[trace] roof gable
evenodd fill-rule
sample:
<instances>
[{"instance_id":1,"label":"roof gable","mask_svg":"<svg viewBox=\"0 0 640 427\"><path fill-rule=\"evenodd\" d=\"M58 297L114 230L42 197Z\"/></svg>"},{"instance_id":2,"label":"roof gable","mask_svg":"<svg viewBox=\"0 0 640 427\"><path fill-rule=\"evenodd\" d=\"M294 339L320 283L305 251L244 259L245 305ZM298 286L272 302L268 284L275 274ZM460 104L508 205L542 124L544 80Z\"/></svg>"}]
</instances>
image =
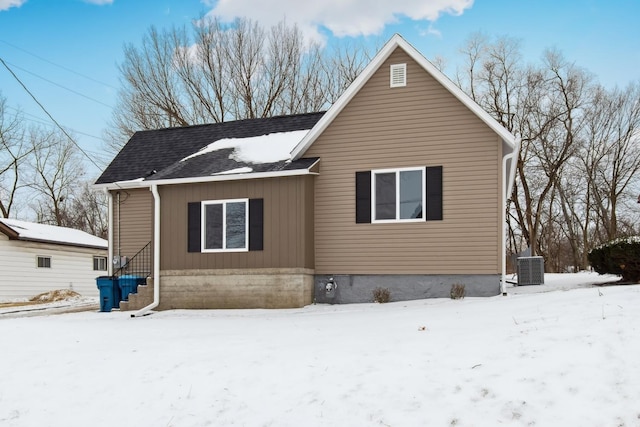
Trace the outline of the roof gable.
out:
<instances>
[{"instance_id":1,"label":"roof gable","mask_svg":"<svg viewBox=\"0 0 640 427\"><path fill-rule=\"evenodd\" d=\"M106 240L92 235L83 231L66 227L55 226L5 218L0 218L0 232L8 236L10 240L21 240L64 245L107 249L108 245Z\"/></svg>"},{"instance_id":2,"label":"roof gable","mask_svg":"<svg viewBox=\"0 0 640 427\"><path fill-rule=\"evenodd\" d=\"M295 160L301 158L313 143L333 121L337 116L363 87L395 50L399 47L429 74L495 132L512 150L516 148L516 140L514 136L494 119L483 109L440 71L418 51L399 35L395 34L376 55L373 59L307 135L291 152L291 158Z\"/></svg>"}]
</instances>

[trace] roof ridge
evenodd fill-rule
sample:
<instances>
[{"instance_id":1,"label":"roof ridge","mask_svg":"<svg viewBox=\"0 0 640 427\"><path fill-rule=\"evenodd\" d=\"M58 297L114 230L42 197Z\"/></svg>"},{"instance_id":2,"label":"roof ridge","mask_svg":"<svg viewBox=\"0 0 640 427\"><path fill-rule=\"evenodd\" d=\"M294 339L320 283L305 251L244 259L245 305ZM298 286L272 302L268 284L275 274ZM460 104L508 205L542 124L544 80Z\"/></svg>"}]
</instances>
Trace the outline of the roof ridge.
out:
<instances>
[{"instance_id":1,"label":"roof ridge","mask_svg":"<svg viewBox=\"0 0 640 427\"><path fill-rule=\"evenodd\" d=\"M251 122L266 121L276 119L300 117L323 114L327 111L317 111L315 112L311 112L292 114L284 114L266 117L247 118L211 123L205 123L183 126L177 126L153 129L144 129L136 131L135 133L144 132L148 132L167 131L181 129L189 129L201 127L230 125L245 122Z\"/></svg>"}]
</instances>

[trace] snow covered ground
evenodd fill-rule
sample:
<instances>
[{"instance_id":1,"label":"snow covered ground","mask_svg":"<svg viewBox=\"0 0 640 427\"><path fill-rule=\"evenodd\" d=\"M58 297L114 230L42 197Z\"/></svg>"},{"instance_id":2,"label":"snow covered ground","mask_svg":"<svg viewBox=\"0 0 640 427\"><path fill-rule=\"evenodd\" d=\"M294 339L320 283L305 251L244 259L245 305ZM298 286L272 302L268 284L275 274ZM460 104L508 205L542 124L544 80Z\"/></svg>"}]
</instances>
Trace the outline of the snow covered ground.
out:
<instances>
[{"instance_id":1,"label":"snow covered ground","mask_svg":"<svg viewBox=\"0 0 640 427\"><path fill-rule=\"evenodd\" d=\"M640 286L589 287L593 283L609 281L613 278L580 273L576 275L547 275L543 286L511 288L507 297L423 300L385 304L317 305L288 310L238 310L166 311L135 319L123 312L88 312L17 318L0 314L0 426L499 426L640 426Z\"/></svg>"}]
</instances>

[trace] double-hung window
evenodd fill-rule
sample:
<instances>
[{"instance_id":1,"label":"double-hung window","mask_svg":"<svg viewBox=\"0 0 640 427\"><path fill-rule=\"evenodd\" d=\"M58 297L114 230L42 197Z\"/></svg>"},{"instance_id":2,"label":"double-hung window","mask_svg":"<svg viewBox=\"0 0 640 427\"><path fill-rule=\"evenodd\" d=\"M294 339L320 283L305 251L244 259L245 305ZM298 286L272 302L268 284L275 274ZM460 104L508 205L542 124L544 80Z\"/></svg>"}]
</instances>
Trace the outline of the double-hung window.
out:
<instances>
[{"instance_id":1,"label":"double-hung window","mask_svg":"<svg viewBox=\"0 0 640 427\"><path fill-rule=\"evenodd\" d=\"M371 184L373 222L418 221L424 221L425 191L425 168L409 168L395 169L373 170Z\"/></svg>"},{"instance_id":2,"label":"double-hung window","mask_svg":"<svg viewBox=\"0 0 640 427\"><path fill-rule=\"evenodd\" d=\"M233 252L248 251L249 218L248 199L233 199L228 200L203 201L201 204L201 222L202 220L201 232L202 252L220 252L224 251Z\"/></svg>"}]
</instances>

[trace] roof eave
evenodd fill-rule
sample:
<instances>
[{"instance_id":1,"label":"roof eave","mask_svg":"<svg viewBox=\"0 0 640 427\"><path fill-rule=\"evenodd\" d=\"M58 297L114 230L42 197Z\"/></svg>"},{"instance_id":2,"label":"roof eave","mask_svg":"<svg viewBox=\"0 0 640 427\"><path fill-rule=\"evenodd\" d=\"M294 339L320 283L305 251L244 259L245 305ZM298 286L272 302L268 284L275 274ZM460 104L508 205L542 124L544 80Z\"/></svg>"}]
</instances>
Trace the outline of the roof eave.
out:
<instances>
[{"instance_id":1,"label":"roof eave","mask_svg":"<svg viewBox=\"0 0 640 427\"><path fill-rule=\"evenodd\" d=\"M13 240L31 242L49 244L57 245L92 249L106 250L108 249L108 245L101 246L99 245L86 244L70 242L65 242L53 240L23 237L19 237Z\"/></svg>"},{"instance_id":2,"label":"roof eave","mask_svg":"<svg viewBox=\"0 0 640 427\"><path fill-rule=\"evenodd\" d=\"M6 235L10 240L17 239L19 238L19 233L11 227L9 225L5 224L2 222L0 222L0 233L2 233Z\"/></svg>"},{"instance_id":3,"label":"roof eave","mask_svg":"<svg viewBox=\"0 0 640 427\"><path fill-rule=\"evenodd\" d=\"M319 174L310 170L319 162L319 158L307 168L290 170L266 172L258 172L234 174L224 174L195 177L166 179L135 181L126 181L98 184L94 184L92 188L99 189L116 190L121 189L144 188L149 188L154 185L160 186L214 182L233 181L240 180L295 176L308 175L317 175Z\"/></svg>"}]
</instances>

